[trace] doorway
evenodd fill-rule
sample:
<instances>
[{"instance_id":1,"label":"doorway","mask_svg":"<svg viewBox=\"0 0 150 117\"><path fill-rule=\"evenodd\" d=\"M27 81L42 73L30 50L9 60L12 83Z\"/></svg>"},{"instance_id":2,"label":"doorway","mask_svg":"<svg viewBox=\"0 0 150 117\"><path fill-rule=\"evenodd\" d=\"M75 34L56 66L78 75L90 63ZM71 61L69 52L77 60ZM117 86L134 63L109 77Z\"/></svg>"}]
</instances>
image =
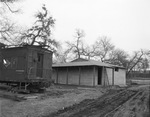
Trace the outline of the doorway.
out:
<instances>
[{"instance_id":1,"label":"doorway","mask_svg":"<svg viewBox=\"0 0 150 117\"><path fill-rule=\"evenodd\" d=\"M101 85L102 83L102 67L98 67L98 85Z\"/></svg>"},{"instance_id":2,"label":"doorway","mask_svg":"<svg viewBox=\"0 0 150 117\"><path fill-rule=\"evenodd\" d=\"M43 54L39 53L37 53L37 69L36 76L38 77L42 77L43 73Z\"/></svg>"}]
</instances>

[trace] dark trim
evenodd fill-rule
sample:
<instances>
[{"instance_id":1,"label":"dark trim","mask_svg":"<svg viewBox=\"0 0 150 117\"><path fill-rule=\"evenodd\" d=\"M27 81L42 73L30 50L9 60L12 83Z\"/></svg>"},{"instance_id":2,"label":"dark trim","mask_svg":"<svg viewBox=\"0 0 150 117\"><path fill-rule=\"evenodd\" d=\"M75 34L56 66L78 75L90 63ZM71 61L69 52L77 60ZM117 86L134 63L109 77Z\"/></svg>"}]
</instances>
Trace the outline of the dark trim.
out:
<instances>
[{"instance_id":1,"label":"dark trim","mask_svg":"<svg viewBox=\"0 0 150 117\"><path fill-rule=\"evenodd\" d=\"M66 84L68 84L68 66L67 68L67 75L66 80Z\"/></svg>"},{"instance_id":2,"label":"dark trim","mask_svg":"<svg viewBox=\"0 0 150 117\"><path fill-rule=\"evenodd\" d=\"M95 86L95 67L94 65L93 72L93 86Z\"/></svg>"},{"instance_id":3,"label":"dark trim","mask_svg":"<svg viewBox=\"0 0 150 117\"><path fill-rule=\"evenodd\" d=\"M57 72L56 77L56 83L58 83L58 71L59 71L57 67L56 72Z\"/></svg>"},{"instance_id":4,"label":"dark trim","mask_svg":"<svg viewBox=\"0 0 150 117\"><path fill-rule=\"evenodd\" d=\"M114 85L114 71L115 71L113 67L112 72L112 85Z\"/></svg>"},{"instance_id":5,"label":"dark trim","mask_svg":"<svg viewBox=\"0 0 150 117\"><path fill-rule=\"evenodd\" d=\"M103 79L103 86L107 85L104 83L106 82L105 79L105 70L104 72L105 68L104 66L102 67L103 71L102 69Z\"/></svg>"},{"instance_id":6,"label":"dark trim","mask_svg":"<svg viewBox=\"0 0 150 117\"><path fill-rule=\"evenodd\" d=\"M81 67L79 67L79 84L80 86L81 78Z\"/></svg>"}]
</instances>

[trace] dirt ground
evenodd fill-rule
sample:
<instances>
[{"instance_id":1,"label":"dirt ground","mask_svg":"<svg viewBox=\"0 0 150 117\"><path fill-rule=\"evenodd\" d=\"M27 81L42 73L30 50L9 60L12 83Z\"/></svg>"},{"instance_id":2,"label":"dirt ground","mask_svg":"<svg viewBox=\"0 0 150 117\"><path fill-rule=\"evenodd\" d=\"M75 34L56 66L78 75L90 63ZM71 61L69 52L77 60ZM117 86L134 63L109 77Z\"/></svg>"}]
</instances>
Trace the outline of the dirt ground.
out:
<instances>
[{"instance_id":1,"label":"dirt ground","mask_svg":"<svg viewBox=\"0 0 150 117\"><path fill-rule=\"evenodd\" d=\"M23 96L27 98L27 100L23 100L19 102L17 101L9 100L11 99L0 98L0 117L149 117L149 108L150 100L149 98L150 90L149 86L136 86L128 88L123 88L115 87L109 88L95 87L96 88L88 87L83 87L56 85L58 86L53 86L48 89L45 93L41 94L36 93L32 94L20 94L20 96ZM3 93L7 91L1 90L0 89L0 93Z\"/></svg>"},{"instance_id":2,"label":"dirt ground","mask_svg":"<svg viewBox=\"0 0 150 117\"><path fill-rule=\"evenodd\" d=\"M0 117L39 117L44 115L48 115L49 113L56 112L56 111L80 102L85 99L95 99L99 97L105 93L107 91L104 89L98 88L82 87L68 86L70 87L62 86L53 86L48 89L47 89L46 93L42 94L36 94L38 93L30 94L24 94L26 95L20 94L28 98L27 100L24 100L20 102L11 100L10 99L0 98ZM0 89L0 93L3 93L7 91L1 90ZM32 97L35 97L36 95L37 97L32 99Z\"/></svg>"},{"instance_id":3,"label":"dirt ground","mask_svg":"<svg viewBox=\"0 0 150 117\"><path fill-rule=\"evenodd\" d=\"M108 116L105 117L150 117L150 86L142 85L144 86L140 85L142 86L135 87L131 87L132 90L138 90L138 93L132 97L125 103L115 110L109 113Z\"/></svg>"}]
</instances>

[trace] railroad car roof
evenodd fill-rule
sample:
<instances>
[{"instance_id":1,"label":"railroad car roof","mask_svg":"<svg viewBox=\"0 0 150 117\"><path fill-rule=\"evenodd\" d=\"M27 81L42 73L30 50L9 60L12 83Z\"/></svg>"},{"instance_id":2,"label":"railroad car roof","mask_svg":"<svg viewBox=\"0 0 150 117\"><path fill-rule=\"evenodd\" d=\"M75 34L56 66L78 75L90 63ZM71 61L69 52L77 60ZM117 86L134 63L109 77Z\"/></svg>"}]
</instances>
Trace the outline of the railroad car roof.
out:
<instances>
[{"instance_id":1,"label":"railroad car roof","mask_svg":"<svg viewBox=\"0 0 150 117\"><path fill-rule=\"evenodd\" d=\"M31 49L36 49L41 50L39 49L47 51L51 52L53 52L45 48L42 48L42 46L28 45L24 45L26 46L16 47L3 48L0 50L13 50L24 49L28 49L26 48Z\"/></svg>"}]
</instances>

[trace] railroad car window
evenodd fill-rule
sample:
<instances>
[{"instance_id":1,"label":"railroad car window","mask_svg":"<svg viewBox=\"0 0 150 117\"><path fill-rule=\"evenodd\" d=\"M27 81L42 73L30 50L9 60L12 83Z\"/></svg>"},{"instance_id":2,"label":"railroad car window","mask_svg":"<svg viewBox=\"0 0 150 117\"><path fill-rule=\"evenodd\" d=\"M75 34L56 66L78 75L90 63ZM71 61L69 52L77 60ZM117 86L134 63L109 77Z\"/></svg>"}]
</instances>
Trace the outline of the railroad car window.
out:
<instances>
[{"instance_id":1,"label":"railroad car window","mask_svg":"<svg viewBox=\"0 0 150 117\"><path fill-rule=\"evenodd\" d=\"M38 53L38 62L40 62L41 57Z\"/></svg>"},{"instance_id":2,"label":"railroad car window","mask_svg":"<svg viewBox=\"0 0 150 117\"><path fill-rule=\"evenodd\" d=\"M118 72L119 70L119 68L117 67L115 67L115 71Z\"/></svg>"},{"instance_id":3,"label":"railroad car window","mask_svg":"<svg viewBox=\"0 0 150 117\"><path fill-rule=\"evenodd\" d=\"M3 60L3 64L7 64L6 60L4 58Z\"/></svg>"},{"instance_id":4,"label":"railroad car window","mask_svg":"<svg viewBox=\"0 0 150 117\"><path fill-rule=\"evenodd\" d=\"M3 59L3 64L6 68L10 67L11 63L11 62L8 57L7 59Z\"/></svg>"},{"instance_id":5,"label":"railroad car window","mask_svg":"<svg viewBox=\"0 0 150 117\"><path fill-rule=\"evenodd\" d=\"M42 60L43 54L38 53L37 55L38 61L39 62L43 61Z\"/></svg>"}]
</instances>

